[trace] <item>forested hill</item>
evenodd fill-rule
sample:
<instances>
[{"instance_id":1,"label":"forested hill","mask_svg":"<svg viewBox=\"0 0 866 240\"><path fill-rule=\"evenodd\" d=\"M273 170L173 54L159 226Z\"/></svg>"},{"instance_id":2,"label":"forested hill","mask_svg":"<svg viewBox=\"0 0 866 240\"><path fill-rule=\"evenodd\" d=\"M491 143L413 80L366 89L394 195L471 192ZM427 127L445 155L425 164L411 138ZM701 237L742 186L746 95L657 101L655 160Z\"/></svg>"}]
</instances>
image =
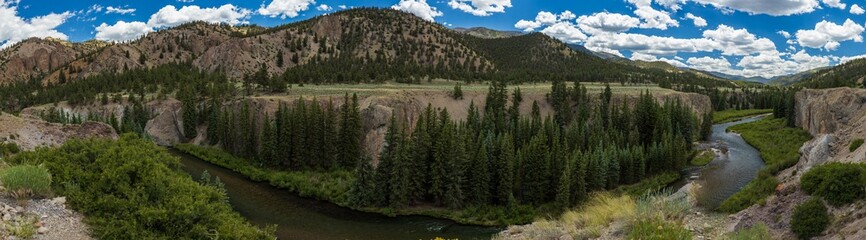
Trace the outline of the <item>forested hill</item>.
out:
<instances>
[{"instance_id":1,"label":"forested hill","mask_svg":"<svg viewBox=\"0 0 866 240\"><path fill-rule=\"evenodd\" d=\"M557 79L588 81L633 82L687 82L705 85L723 85L728 83L689 73L676 73L658 69L642 68L604 60L570 48L565 44L542 34L532 34L503 38L483 38L459 32L403 12L387 9L360 8L319 16L308 20L270 28L254 26L232 26L201 23L191 23L155 32L129 43L105 44L94 50L87 51L56 45L49 41L30 39L0 52L0 83L18 82L31 79L55 83L62 83L104 73L115 73L136 69L151 68L171 63L186 63L203 70L222 73L238 81L259 71L283 82L331 82L418 81L432 77L467 80L511 79L518 81L544 81ZM26 64L9 60L26 56Z\"/></svg>"},{"instance_id":2,"label":"forested hill","mask_svg":"<svg viewBox=\"0 0 866 240\"><path fill-rule=\"evenodd\" d=\"M853 87L855 88L866 87L864 80L866 76L866 58L853 60L844 64L839 65L835 67L820 70L799 82L793 85L809 88L824 88L847 87Z\"/></svg>"}]
</instances>

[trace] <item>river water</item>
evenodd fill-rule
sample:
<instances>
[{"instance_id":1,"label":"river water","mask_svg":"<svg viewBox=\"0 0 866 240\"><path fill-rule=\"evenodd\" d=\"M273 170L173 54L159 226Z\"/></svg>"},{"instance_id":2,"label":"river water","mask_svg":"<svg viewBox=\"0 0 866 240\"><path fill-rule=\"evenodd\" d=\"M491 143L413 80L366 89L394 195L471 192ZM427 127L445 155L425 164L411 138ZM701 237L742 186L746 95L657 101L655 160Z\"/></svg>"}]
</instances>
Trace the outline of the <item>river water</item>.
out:
<instances>
[{"instance_id":1,"label":"river water","mask_svg":"<svg viewBox=\"0 0 866 240\"><path fill-rule=\"evenodd\" d=\"M765 116L756 116L729 123L717 124L712 127L712 133L709 139L710 144L716 152L716 158L706 166L693 168L686 170L688 176L682 180L683 184L689 182L693 184L695 197L699 206L709 209L715 209L725 200L740 190L758 175L757 174L764 164L759 151L750 145L738 133L727 132L728 128L735 125L752 122L762 119Z\"/></svg>"},{"instance_id":2,"label":"river water","mask_svg":"<svg viewBox=\"0 0 866 240\"><path fill-rule=\"evenodd\" d=\"M235 210L254 224L261 226L277 224L276 236L280 239L306 239L329 240L370 239L384 240L393 239L432 239L439 236L448 239L488 239L494 234L502 230L501 228L461 225L451 221L420 216L409 216L389 217L377 214L356 211L330 203L301 197L286 190L276 188L266 183L255 182L231 170L217 166L171 148L169 152L181 158L184 170L197 180L206 169L210 175L219 177L224 184L231 204Z\"/></svg>"}]
</instances>

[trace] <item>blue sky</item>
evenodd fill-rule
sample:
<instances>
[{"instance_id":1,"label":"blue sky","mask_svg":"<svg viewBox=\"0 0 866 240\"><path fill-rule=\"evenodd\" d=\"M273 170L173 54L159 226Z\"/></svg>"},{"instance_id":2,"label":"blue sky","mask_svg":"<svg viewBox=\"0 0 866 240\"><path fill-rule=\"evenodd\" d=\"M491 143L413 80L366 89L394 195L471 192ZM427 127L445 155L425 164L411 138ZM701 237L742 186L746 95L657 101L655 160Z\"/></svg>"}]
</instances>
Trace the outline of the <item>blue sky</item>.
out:
<instances>
[{"instance_id":1,"label":"blue sky","mask_svg":"<svg viewBox=\"0 0 866 240\"><path fill-rule=\"evenodd\" d=\"M128 41L153 31L195 20L241 24L247 23L270 26L301 20L351 7L370 6L399 9L451 27L470 27L481 26L501 30L541 32L569 43L582 44L595 51L605 51L635 60L666 61L674 65L738 75L769 77L793 73L818 67L831 66L866 54L863 41L866 1L860 0L579 0L572 1L552 0L282 0L246 1L200 0L100 1L0 0L0 46L8 46L27 37L53 37L75 41L95 39L110 41Z\"/></svg>"}]
</instances>

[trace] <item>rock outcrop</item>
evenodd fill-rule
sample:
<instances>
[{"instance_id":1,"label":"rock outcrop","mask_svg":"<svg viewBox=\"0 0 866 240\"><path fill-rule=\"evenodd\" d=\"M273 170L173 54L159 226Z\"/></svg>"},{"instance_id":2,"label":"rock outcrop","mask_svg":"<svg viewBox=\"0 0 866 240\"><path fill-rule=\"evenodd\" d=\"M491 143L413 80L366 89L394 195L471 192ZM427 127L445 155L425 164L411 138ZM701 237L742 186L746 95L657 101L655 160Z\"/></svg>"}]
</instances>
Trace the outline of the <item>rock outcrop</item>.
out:
<instances>
[{"instance_id":1,"label":"rock outcrop","mask_svg":"<svg viewBox=\"0 0 866 240\"><path fill-rule=\"evenodd\" d=\"M794 207L810 198L800 188L800 177L812 167L829 162L843 162L866 163L866 148L862 147L852 152L847 149L853 139L866 139L866 89L835 88L818 90L810 89L802 90L796 94L796 124L813 135L813 139L803 145L800 150L801 158L795 166L782 171L776 176L779 182L776 193L768 199L765 204L753 206L732 216L733 222L730 231L762 223L766 224L775 238L782 239L795 239L796 237L790 229L790 220ZM852 205L839 207L830 207L835 220L820 239L866 239L866 210L861 202Z\"/></svg>"},{"instance_id":2,"label":"rock outcrop","mask_svg":"<svg viewBox=\"0 0 866 240\"><path fill-rule=\"evenodd\" d=\"M32 150L38 147L44 147L61 145L70 139L99 137L104 138L112 138L116 139L118 137L113 128L107 124L95 122L86 122L82 124L63 124L49 123L30 116L19 117L5 113L0 113L0 140L7 142L14 143L23 150Z\"/></svg>"}]
</instances>

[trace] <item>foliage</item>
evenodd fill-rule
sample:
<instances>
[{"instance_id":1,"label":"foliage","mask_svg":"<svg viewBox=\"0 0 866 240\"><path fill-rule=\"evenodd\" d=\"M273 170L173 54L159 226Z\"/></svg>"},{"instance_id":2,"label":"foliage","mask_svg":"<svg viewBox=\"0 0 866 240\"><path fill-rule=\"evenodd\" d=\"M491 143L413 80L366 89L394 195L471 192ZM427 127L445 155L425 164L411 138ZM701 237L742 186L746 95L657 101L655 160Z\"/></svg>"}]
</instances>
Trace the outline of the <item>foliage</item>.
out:
<instances>
[{"instance_id":1,"label":"foliage","mask_svg":"<svg viewBox=\"0 0 866 240\"><path fill-rule=\"evenodd\" d=\"M46 197L50 194L52 181L51 173L43 166L37 166L25 164L4 169L0 175L0 180L6 189L19 198L25 198L32 194L38 196Z\"/></svg>"},{"instance_id":2,"label":"foliage","mask_svg":"<svg viewBox=\"0 0 866 240\"><path fill-rule=\"evenodd\" d=\"M758 121L732 126L730 130L740 133L745 140L761 152L761 156L766 165L758 174L757 178L748 184L741 190L722 203L719 209L730 213L737 212L762 201L774 192L777 182L774 176L778 172L794 165L799 161L799 148L811 138L810 134L801 129L787 127L785 119L773 118L769 117Z\"/></svg>"},{"instance_id":3,"label":"foliage","mask_svg":"<svg viewBox=\"0 0 866 240\"><path fill-rule=\"evenodd\" d=\"M644 219L637 221L627 235L626 239L664 240L688 240L692 239L692 233L681 224L677 224L676 222L672 222L657 218L652 218L648 219Z\"/></svg>"},{"instance_id":4,"label":"foliage","mask_svg":"<svg viewBox=\"0 0 866 240\"><path fill-rule=\"evenodd\" d=\"M791 230L801 239L810 239L821 234L830 223L831 219L827 209L822 200L818 198L812 198L794 208L791 223Z\"/></svg>"},{"instance_id":5,"label":"foliage","mask_svg":"<svg viewBox=\"0 0 866 240\"><path fill-rule=\"evenodd\" d=\"M10 156L11 155L19 153L21 150L17 144L13 142L0 142L0 157Z\"/></svg>"},{"instance_id":6,"label":"foliage","mask_svg":"<svg viewBox=\"0 0 866 240\"><path fill-rule=\"evenodd\" d=\"M713 161L715 157L715 153L713 151L709 150L703 150L705 151L700 151L696 153L690 162L691 166L704 166L708 164Z\"/></svg>"},{"instance_id":7,"label":"foliage","mask_svg":"<svg viewBox=\"0 0 866 240\"><path fill-rule=\"evenodd\" d=\"M820 197L832 205L837 206L854 202L854 201L866 198L866 164L842 163L830 163L813 167L801 177L800 182L802 189L809 194Z\"/></svg>"},{"instance_id":8,"label":"foliage","mask_svg":"<svg viewBox=\"0 0 866 240\"><path fill-rule=\"evenodd\" d=\"M618 187L618 188L613 190L614 193L622 193L634 197L640 197L644 195L659 192L672 183L680 179L681 175L677 172L666 172L661 174L660 174L646 178L635 184Z\"/></svg>"},{"instance_id":9,"label":"foliage","mask_svg":"<svg viewBox=\"0 0 866 240\"><path fill-rule=\"evenodd\" d=\"M853 152L859 148L864 142L864 139L854 139L849 146L849 152Z\"/></svg>"},{"instance_id":10,"label":"foliage","mask_svg":"<svg viewBox=\"0 0 866 240\"><path fill-rule=\"evenodd\" d=\"M747 240L768 239L772 239L772 236L770 235L768 227L762 223L757 224L747 228L740 229L737 231L726 234L724 239L733 240Z\"/></svg>"},{"instance_id":11,"label":"foliage","mask_svg":"<svg viewBox=\"0 0 866 240\"><path fill-rule=\"evenodd\" d=\"M54 176L52 187L57 193L67 197L72 208L84 214L94 236L113 239L152 238L209 238L216 232L221 238L238 239L272 239L271 234L249 224L231 208L224 193L212 187L201 185L180 170L179 160L154 144L130 135L125 135L119 140L73 140L56 149L43 149L19 154L7 161L13 164L43 164Z\"/></svg>"},{"instance_id":12,"label":"foliage","mask_svg":"<svg viewBox=\"0 0 866 240\"><path fill-rule=\"evenodd\" d=\"M462 87L460 83L457 83L454 87L451 94L452 98L456 100L460 100L464 98L463 93Z\"/></svg>"},{"instance_id":13,"label":"foliage","mask_svg":"<svg viewBox=\"0 0 866 240\"><path fill-rule=\"evenodd\" d=\"M739 110L729 109L731 110L718 111L713 113L713 123L717 124L735 121L746 117L764 114L771 113L774 111L771 109L747 109Z\"/></svg>"},{"instance_id":14,"label":"foliage","mask_svg":"<svg viewBox=\"0 0 866 240\"><path fill-rule=\"evenodd\" d=\"M566 226L579 226L592 232L597 232L616 220L632 218L636 213L636 203L634 198L625 195L619 196L615 196L604 193L600 193L593 196L581 207L575 210L564 213L560 219Z\"/></svg>"}]
</instances>

